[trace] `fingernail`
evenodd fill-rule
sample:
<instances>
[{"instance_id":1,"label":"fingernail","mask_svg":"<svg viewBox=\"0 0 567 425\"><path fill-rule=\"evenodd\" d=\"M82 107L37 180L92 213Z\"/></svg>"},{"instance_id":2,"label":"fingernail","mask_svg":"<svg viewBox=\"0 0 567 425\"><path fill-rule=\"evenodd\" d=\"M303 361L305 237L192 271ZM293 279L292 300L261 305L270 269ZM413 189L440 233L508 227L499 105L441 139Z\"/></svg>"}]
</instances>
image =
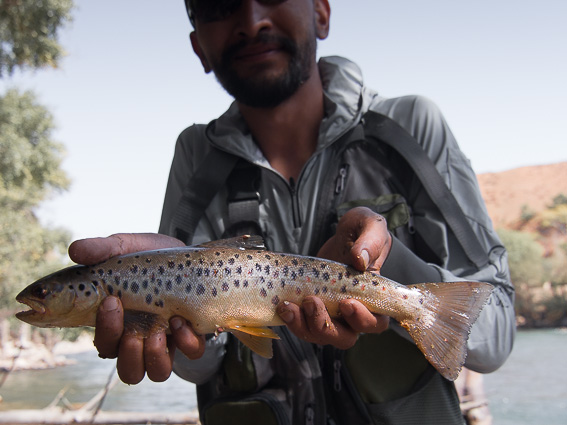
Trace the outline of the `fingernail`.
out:
<instances>
[{"instance_id":1,"label":"fingernail","mask_svg":"<svg viewBox=\"0 0 567 425\"><path fill-rule=\"evenodd\" d=\"M182 319L178 317L175 317L170 320L170 325L173 330L177 330L181 328L183 326L183 322Z\"/></svg>"},{"instance_id":2,"label":"fingernail","mask_svg":"<svg viewBox=\"0 0 567 425\"><path fill-rule=\"evenodd\" d=\"M104 301L103 306L102 306L105 311L113 311L118 309L118 300L114 297L107 297Z\"/></svg>"},{"instance_id":3,"label":"fingernail","mask_svg":"<svg viewBox=\"0 0 567 425\"><path fill-rule=\"evenodd\" d=\"M283 306L279 306L278 313L281 318L285 323L289 323L294 320L294 313L286 307L284 307L290 304L288 303L290 302L284 301Z\"/></svg>"},{"instance_id":4,"label":"fingernail","mask_svg":"<svg viewBox=\"0 0 567 425\"><path fill-rule=\"evenodd\" d=\"M368 268L369 262L370 260L368 251L365 248L363 251L362 249L361 255L363 262L363 266L365 270Z\"/></svg>"},{"instance_id":5,"label":"fingernail","mask_svg":"<svg viewBox=\"0 0 567 425\"><path fill-rule=\"evenodd\" d=\"M307 316L313 316L315 312L315 303L311 300L305 300L302 305L304 311Z\"/></svg>"}]
</instances>

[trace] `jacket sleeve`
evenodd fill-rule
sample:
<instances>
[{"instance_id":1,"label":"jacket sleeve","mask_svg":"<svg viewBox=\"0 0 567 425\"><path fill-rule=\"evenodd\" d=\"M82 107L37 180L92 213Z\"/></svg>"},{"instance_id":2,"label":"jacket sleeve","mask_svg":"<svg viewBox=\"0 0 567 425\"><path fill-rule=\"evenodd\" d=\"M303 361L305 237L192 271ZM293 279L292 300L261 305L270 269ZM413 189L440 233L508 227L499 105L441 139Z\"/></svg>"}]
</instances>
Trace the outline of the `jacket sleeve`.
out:
<instances>
[{"instance_id":1,"label":"jacket sleeve","mask_svg":"<svg viewBox=\"0 0 567 425\"><path fill-rule=\"evenodd\" d=\"M506 251L494 230L479 189L475 174L468 160L463 154L437 107L425 98L412 96L382 101L377 112L386 113L414 136L432 160L461 207L487 253L490 262L479 270L471 265L459 244L450 232L440 214L436 213L425 199L425 195L416 190L409 201L414 213L414 227L425 238L441 260L440 264L427 264L399 243L394 242L391 252L382 269L384 275L405 284L423 282L424 277L439 278L443 281L470 280L484 281L494 285L494 290L472 329L468 342L468 354L465 366L478 372L487 373L495 370L503 364L511 352L515 336L514 289L510 279Z\"/></svg>"}]
</instances>

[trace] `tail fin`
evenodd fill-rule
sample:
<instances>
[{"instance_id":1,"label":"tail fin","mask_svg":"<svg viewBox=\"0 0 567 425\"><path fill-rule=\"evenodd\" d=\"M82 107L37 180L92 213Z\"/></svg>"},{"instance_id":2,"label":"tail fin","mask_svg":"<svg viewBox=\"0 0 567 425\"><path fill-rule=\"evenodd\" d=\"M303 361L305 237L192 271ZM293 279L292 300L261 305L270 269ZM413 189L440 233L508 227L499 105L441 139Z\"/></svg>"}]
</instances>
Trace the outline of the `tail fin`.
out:
<instances>
[{"instance_id":1,"label":"tail fin","mask_svg":"<svg viewBox=\"0 0 567 425\"><path fill-rule=\"evenodd\" d=\"M411 285L425 294L424 301L425 313L419 317L401 322L402 326L407 330L427 359L447 380L455 381L465 361L467 350L466 345L472 325L474 324L493 289L491 284L480 282L442 282Z\"/></svg>"}]
</instances>

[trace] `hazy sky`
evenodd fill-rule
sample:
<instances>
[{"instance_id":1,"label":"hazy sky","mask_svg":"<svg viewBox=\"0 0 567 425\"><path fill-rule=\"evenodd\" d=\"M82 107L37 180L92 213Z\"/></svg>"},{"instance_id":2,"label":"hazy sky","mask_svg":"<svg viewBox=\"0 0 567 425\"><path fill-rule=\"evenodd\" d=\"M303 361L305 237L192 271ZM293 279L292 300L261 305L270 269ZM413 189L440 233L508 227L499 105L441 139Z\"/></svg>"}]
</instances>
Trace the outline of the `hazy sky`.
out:
<instances>
[{"instance_id":1,"label":"hazy sky","mask_svg":"<svg viewBox=\"0 0 567 425\"><path fill-rule=\"evenodd\" d=\"M231 101L211 75L205 75L190 46L188 35L191 29L181 0L77 0L73 23L63 31L61 41L67 52L60 69L21 74L0 82L0 90L13 86L34 90L53 113L57 127L54 137L66 146L67 156L63 165L73 182L69 192L54 197L41 211L41 218L48 223L69 228L76 238L105 235L117 232L157 231L167 177L177 135L193 122L207 122L221 114ZM319 55L341 55L358 62L368 85L388 97L415 94L426 95L439 105L462 148L477 172L500 171L521 166L567 161L567 138L565 134L567 86L567 0L478 0L474 1L440 0L426 2L422 0L332 0L331 36L319 44Z\"/></svg>"}]
</instances>

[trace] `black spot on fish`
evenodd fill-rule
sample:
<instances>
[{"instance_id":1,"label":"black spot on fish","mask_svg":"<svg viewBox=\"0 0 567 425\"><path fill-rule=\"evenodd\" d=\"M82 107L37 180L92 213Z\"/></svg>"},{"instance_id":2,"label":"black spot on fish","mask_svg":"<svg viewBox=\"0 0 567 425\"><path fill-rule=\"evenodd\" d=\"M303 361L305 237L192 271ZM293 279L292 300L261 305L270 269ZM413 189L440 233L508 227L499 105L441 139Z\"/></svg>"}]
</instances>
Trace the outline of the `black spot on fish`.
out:
<instances>
[{"instance_id":1,"label":"black spot on fish","mask_svg":"<svg viewBox=\"0 0 567 425\"><path fill-rule=\"evenodd\" d=\"M300 277L304 275L304 270L303 268L299 268L297 272Z\"/></svg>"},{"instance_id":2,"label":"black spot on fish","mask_svg":"<svg viewBox=\"0 0 567 425\"><path fill-rule=\"evenodd\" d=\"M116 285L120 285L120 279L117 275L114 279L114 281Z\"/></svg>"},{"instance_id":3,"label":"black spot on fish","mask_svg":"<svg viewBox=\"0 0 567 425\"><path fill-rule=\"evenodd\" d=\"M141 257L138 255L136 255L135 258L138 259Z\"/></svg>"},{"instance_id":4,"label":"black spot on fish","mask_svg":"<svg viewBox=\"0 0 567 425\"><path fill-rule=\"evenodd\" d=\"M204 263L204 259L203 258L199 258L198 262L199 262L200 265L203 265Z\"/></svg>"},{"instance_id":5,"label":"black spot on fish","mask_svg":"<svg viewBox=\"0 0 567 425\"><path fill-rule=\"evenodd\" d=\"M229 284L225 282L223 282L222 287L221 287L223 292L227 292L229 289Z\"/></svg>"},{"instance_id":6,"label":"black spot on fish","mask_svg":"<svg viewBox=\"0 0 567 425\"><path fill-rule=\"evenodd\" d=\"M168 263L168 267L171 269L175 268L176 265L174 261L169 261Z\"/></svg>"},{"instance_id":7,"label":"black spot on fish","mask_svg":"<svg viewBox=\"0 0 567 425\"><path fill-rule=\"evenodd\" d=\"M129 284L129 282L125 280L123 283L123 288L124 290L128 290Z\"/></svg>"},{"instance_id":8,"label":"black spot on fish","mask_svg":"<svg viewBox=\"0 0 567 425\"><path fill-rule=\"evenodd\" d=\"M151 294L147 294L145 298L145 300L148 305L152 303L153 298Z\"/></svg>"},{"instance_id":9,"label":"black spot on fish","mask_svg":"<svg viewBox=\"0 0 567 425\"><path fill-rule=\"evenodd\" d=\"M151 263L152 259L151 261L151 258L146 258L145 262L146 260L146 263Z\"/></svg>"},{"instance_id":10,"label":"black spot on fish","mask_svg":"<svg viewBox=\"0 0 567 425\"><path fill-rule=\"evenodd\" d=\"M142 284L143 289L147 289L149 284L148 280L144 280Z\"/></svg>"},{"instance_id":11,"label":"black spot on fish","mask_svg":"<svg viewBox=\"0 0 567 425\"><path fill-rule=\"evenodd\" d=\"M148 270L147 268L143 268L141 272L143 276L147 275L148 271Z\"/></svg>"},{"instance_id":12,"label":"black spot on fish","mask_svg":"<svg viewBox=\"0 0 567 425\"><path fill-rule=\"evenodd\" d=\"M254 259L253 258L252 255L247 255L247 259L250 260Z\"/></svg>"},{"instance_id":13,"label":"black spot on fish","mask_svg":"<svg viewBox=\"0 0 567 425\"><path fill-rule=\"evenodd\" d=\"M270 266L268 265L267 264L264 268L264 272L267 274L270 274Z\"/></svg>"},{"instance_id":14,"label":"black spot on fish","mask_svg":"<svg viewBox=\"0 0 567 425\"><path fill-rule=\"evenodd\" d=\"M234 265L235 261L235 259L233 258L229 258L227 262L229 265Z\"/></svg>"},{"instance_id":15,"label":"black spot on fish","mask_svg":"<svg viewBox=\"0 0 567 425\"><path fill-rule=\"evenodd\" d=\"M172 289L172 282L173 281L169 280L167 281L166 282L166 283L165 287L167 291L171 291Z\"/></svg>"},{"instance_id":16,"label":"black spot on fish","mask_svg":"<svg viewBox=\"0 0 567 425\"><path fill-rule=\"evenodd\" d=\"M345 275L344 273L345 278L348 278L346 279L350 278L351 274L349 270L345 271Z\"/></svg>"},{"instance_id":17,"label":"black spot on fish","mask_svg":"<svg viewBox=\"0 0 567 425\"><path fill-rule=\"evenodd\" d=\"M299 264L297 259L293 258L295 259L292 259L292 263L295 267L296 266Z\"/></svg>"},{"instance_id":18,"label":"black spot on fish","mask_svg":"<svg viewBox=\"0 0 567 425\"><path fill-rule=\"evenodd\" d=\"M316 295L318 295L320 291L320 289L319 288L315 288L314 293Z\"/></svg>"},{"instance_id":19,"label":"black spot on fish","mask_svg":"<svg viewBox=\"0 0 567 425\"><path fill-rule=\"evenodd\" d=\"M111 269L110 268L107 272L107 275L110 276L113 274L113 270Z\"/></svg>"},{"instance_id":20,"label":"black spot on fish","mask_svg":"<svg viewBox=\"0 0 567 425\"><path fill-rule=\"evenodd\" d=\"M185 288L185 292L188 293L190 293L192 289L192 285L191 284L187 284Z\"/></svg>"},{"instance_id":21,"label":"black spot on fish","mask_svg":"<svg viewBox=\"0 0 567 425\"><path fill-rule=\"evenodd\" d=\"M328 281L330 280L330 276L328 272L324 272L322 275L322 277L324 281Z\"/></svg>"},{"instance_id":22,"label":"black spot on fish","mask_svg":"<svg viewBox=\"0 0 567 425\"><path fill-rule=\"evenodd\" d=\"M80 291L84 291L85 287L85 285L81 283L82 284L79 284L78 288Z\"/></svg>"},{"instance_id":23,"label":"black spot on fish","mask_svg":"<svg viewBox=\"0 0 567 425\"><path fill-rule=\"evenodd\" d=\"M158 300L160 301L157 301L153 304L156 304L154 305L160 308L163 308L164 306L164 301L162 300Z\"/></svg>"},{"instance_id":24,"label":"black spot on fish","mask_svg":"<svg viewBox=\"0 0 567 425\"><path fill-rule=\"evenodd\" d=\"M246 279L243 283L243 287L246 288L249 286L249 283Z\"/></svg>"},{"instance_id":25,"label":"black spot on fish","mask_svg":"<svg viewBox=\"0 0 567 425\"><path fill-rule=\"evenodd\" d=\"M92 284L96 287L98 287L99 283L98 281L94 280L93 279Z\"/></svg>"},{"instance_id":26,"label":"black spot on fish","mask_svg":"<svg viewBox=\"0 0 567 425\"><path fill-rule=\"evenodd\" d=\"M157 279L157 285L158 287L162 287L163 281L161 279Z\"/></svg>"},{"instance_id":27,"label":"black spot on fish","mask_svg":"<svg viewBox=\"0 0 567 425\"><path fill-rule=\"evenodd\" d=\"M327 266L328 265L324 263L320 263L320 267L321 269L325 269Z\"/></svg>"},{"instance_id":28,"label":"black spot on fish","mask_svg":"<svg viewBox=\"0 0 567 425\"><path fill-rule=\"evenodd\" d=\"M287 276L289 272L289 268L288 266L284 266L283 268L283 272L284 276Z\"/></svg>"},{"instance_id":29,"label":"black spot on fish","mask_svg":"<svg viewBox=\"0 0 567 425\"><path fill-rule=\"evenodd\" d=\"M179 271L183 270L184 269L184 265L181 263L179 263L177 267Z\"/></svg>"},{"instance_id":30,"label":"black spot on fish","mask_svg":"<svg viewBox=\"0 0 567 425\"><path fill-rule=\"evenodd\" d=\"M265 257L268 261L269 260L271 259L271 256L268 254L266 254Z\"/></svg>"},{"instance_id":31,"label":"black spot on fish","mask_svg":"<svg viewBox=\"0 0 567 425\"><path fill-rule=\"evenodd\" d=\"M190 258L191 256L191 254L187 253L185 255L186 258Z\"/></svg>"},{"instance_id":32,"label":"black spot on fish","mask_svg":"<svg viewBox=\"0 0 567 425\"><path fill-rule=\"evenodd\" d=\"M319 276L319 270L317 268L313 268L312 271L313 276L316 278L320 277Z\"/></svg>"},{"instance_id":33,"label":"black spot on fish","mask_svg":"<svg viewBox=\"0 0 567 425\"><path fill-rule=\"evenodd\" d=\"M230 276L231 274L231 269L228 267L226 267L224 271L225 275L226 276Z\"/></svg>"},{"instance_id":34,"label":"black spot on fish","mask_svg":"<svg viewBox=\"0 0 567 425\"><path fill-rule=\"evenodd\" d=\"M263 297L267 297L267 292L265 288L261 288L260 293L261 296Z\"/></svg>"},{"instance_id":35,"label":"black spot on fish","mask_svg":"<svg viewBox=\"0 0 567 425\"><path fill-rule=\"evenodd\" d=\"M234 283L233 283L236 288L238 288L240 285L240 281L238 280L234 280Z\"/></svg>"},{"instance_id":36,"label":"black spot on fish","mask_svg":"<svg viewBox=\"0 0 567 425\"><path fill-rule=\"evenodd\" d=\"M68 289L73 290L74 290L74 286L73 285L69 285L68 288Z\"/></svg>"},{"instance_id":37,"label":"black spot on fish","mask_svg":"<svg viewBox=\"0 0 567 425\"><path fill-rule=\"evenodd\" d=\"M213 297L216 297L218 294L216 287L213 287L211 292L212 292Z\"/></svg>"},{"instance_id":38,"label":"black spot on fish","mask_svg":"<svg viewBox=\"0 0 567 425\"><path fill-rule=\"evenodd\" d=\"M130 269L131 273L135 274L137 273L139 268L138 269L138 265L132 265Z\"/></svg>"},{"instance_id":39,"label":"black spot on fish","mask_svg":"<svg viewBox=\"0 0 567 425\"><path fill-rule=\"evenodd\" d=\"M100 269L99 268L98 273L101 277L102 276L104 275L104 270Z\"/></svg>"},{"instance_id":40,"label":"black spot on fish","mask_svg":"<svg viewBox=\"0 0 567 425\"><path fill-rule=\"evenodd\" d=\"M341 289L340 288L341 293L346 293L347 291L346 285L344 286L342 286Z\"/></svg>"},{"instance_id":41,"label":"black spot on fish","mask_svg":"<svg viewBox=\"0 0 567 425\"><path fill-rule=\"evenodd\" d=\"M325 294L328 292L328 289L325 285L322 289L322 293Z\"/></svg>"},{"instance_id":42,"label":"black spot on fish","mask_svg":"<svg viewBox=\"0 0 567 425\"><path fill-rule=\"evenodd\" d=\"M175 279L175 280L177 284L181 284L183 279L181 275L177 275Z\"/></svg>"},{"instance_id":43,"label":"black spot on fish","mask_svg":"<svg viewBox=\"0 0 567 425\"><path fill-rule=\"evenodd\" d=\"M424 301L423 297L422 299L421 297L419 300L419 303L423 305Z\"/></svg>"},{"instance_id":44,"label":"black spot on fish","mask_svg":"<svg viewBox=\"0 0 567 425\"><path fill-rule=\"evenodd\" d=\"M133 282L131 286L131 292L135 294L137 294L139 291L139 284L137 282Z\"/></svg>"},{"instance_id":45,"label":"black spot on fish","mask_svg":"<svg viewBox=\"0 0 567 425\"><path fill-rule=\"evenodd\" d=\"M359 280L356 278L355 277L352 281L352 285L355 286L357 286L359 284Z\"/></svg>"},{"instance_id":46,"label":"black spot on fish","mask_svg":"<svg viewBox=\"0 0 567 425\"><path fill-rule=\"evenodd\" d=\"M286 284L286 281L282 279L280 283L280 287L282 288L285 288Z\"/></svg>"},{"instance_id":47,"label":"black spot on fish","mask_svg":"<svg viewBox=\"0 0 567 425\"><path fill-rule=\"evenodd\" d=\"M202 268L197 268L195 271L197 276L199 277L202 276L203 270Z\"/></svg>"},{"instance_id":48,"label":"black spot on fish","mask_svg":"<svg viewBox=\"0 0 567 425\"><path fill-rule=\"evenodd\" d=\"M242 275L242 267L240 266L239 265L236 269L236 273L240 275L241 273Z\"/></svg>"},{"instance_id":49,"label":"black spot on fish","mask_svg":"<svg viewBox=\"0 0 567 425\"><path fill-rule=\"evenodd\" d=\"M217 265L219 268L223 266L223 264L224 264L222 260L219 260L217 263Z\"/></svg>"},{"instance_id":50,"label":"black spot on fish","mask_svg":"<svg viewBox=\"0 0 567 425\"><path fill-rule=\"evenodd\" d=\"M85 294L86 297L90 297L91 293L91 291L86 291Z\"/></svg>"},{"instance_id":51,"label":"black spot on fish","mask_svg":"<svg viewBox=\"0 0 567 425\"><path fill-rule=\"evenodd\" d=\"M190 260L187 260L185 263L185 264L187 267L191 267L192 263Z\"/></svg>"},{"instance_id":52,"label":"black spot on fish","mask_svg":"<svg viewBox=\"0 0 567 425\"><path fill-rule=\"evenodd\" d=\"M117 264L121 265L119 264L122 264L122 260L118 260L117 263Z\"/></svg>"},{"instance_id":53,"label":"black spot on fish","mask_svg":"<svg viewBox=\"0 0 567 425\"><path fill-rule=\"evenodd\" d=\"M205 268L203 271L204 276L209 276L210 274L210 270L209 268Z\"/></svg>"},{"instance_id":54,"label":"black spot on fish","mask_svg":"<svg viewBox=\"0 0 567 425\"><path fill-rule=\"evenodd\" d=\"M257 271L261 272L262 270L262 266L258 263L257 262L255 266Z\"/></svg>"},{"instance_id":55,"label":"black spot on fish","mask_svg":"<svg viewBox=\"0 0 567 425\"><path fill-rule=\"evenodd\" d=\"M294 281L296 280L297 276L295 271L292 271L291 274L290 278Z\"/></svg>"},{"instance_id":56,"label":"black spot on fish","mask_svg":"<svg viewBox=\"0 0 567 425\"><path fill-rule=\"evenodd\" d=\"M160 291L159 292L159 288L155 287L153 289L155 295L159 295Z\"/></svg>"},{"instance_id":57,"label":"black spot on fish","mask_svg":"<svg viewBox=\"0 0 567 425\"><path fill-rule=\"evenodd\" d=\"M379 284L379 282L375 280L373 280L372 283L373 286L378 286Z\"/></svg>"},{"instance_id":58,"label":"black spot on fish","mask_svg":"<svg viewBox=\"0 0 567 425\"><path fill-rule=\"evenodd\" d=\"M340 272L338 274L338 279L339 281L343 279L343 274L344 273Z\"/></svg>"},{"instance_id":59,"label":"black spot on fish","mask_svg":"<svg viewBox=\"0 0 567 425\"><path fill-rule=\"evenodd\" d=\"M160 265L158 268L158 272L161 274L164 274L165 273L165 269L164 267Z\"/></svg>"},{"instance_id":60,"label":"black spot on fish","mask_svg":"<svg viewBox=\"0 0 567 425\"><path fill-rule=\"evenodd\" d=\"M122 291L120 290L118 290L117 294L118 298L120 298L121 300L122 296Z\"/></svg>"},{"instance_id":61,"label":"black spot on fish","mask_svg":"<svg viewBox=\"0 0 567 425\"><path fill-rule=\"evenodd\" d=\"M272 304L277 306L280 302L280 300L278 296L276 294L272 299L272 301L271 299Z\"/></svg>"},{"instance_id":62,"label":"black spot on fish","mask_svg":"<svg viewBox=\"0 0 567 425\"><path fill-rule=\"evenodd\" d=\"M198 295L203 295L205 292L205 287L201 284L199 284L196 289L197 296Z\"/></svg>"},{"instance_id":63,"label":"black spot on fish","mask_svg":"<svg viewBox=\"0 0 567 425\"><path fill-rule=\"evenodd\" d=\"M83 275L81 274L83 273L79 270L75 271L75 274L79 276Z\"/></svg>"},{"instance_id":64,"label":"black spot on fish","mask_svg":"<svg viewBox=\"0 0 567 425\"><path fill-rule=\"evenodd\" d=\"M270 289L270 290L274 288L273 282L271 281L269 281L267 285L268 289Z\"/></svg>"},{"instance_id":65,"label":"black spot on fish","mask_svg":"<svg viewBox=\"0 0 567 425\"><path fill-rule=\"evenodd\" d=\"M107 291L109 295L113 295L114 291L114 290L113 286L109 285L107 285Z\"/></svg>"},{"instance_id":66,"label":"black spot on fish","mask_svg":"<svg viewBox=\"0 0 567 425\"><path fill-rule=\"evenodd\" d=\"M216 256L220 256L222 254L218 251L216 252L215 253Z\"/></svg>"},{"instance_id":67,"label":"black spot on fish","mask_svg":"<svg viewBox=\"0 0 567 425\"><path fill-rule=\"evenodd\" d=\"M277 258L274 263L277 267L279 265L279 261Z\"/></svg>"}]
</instances>

